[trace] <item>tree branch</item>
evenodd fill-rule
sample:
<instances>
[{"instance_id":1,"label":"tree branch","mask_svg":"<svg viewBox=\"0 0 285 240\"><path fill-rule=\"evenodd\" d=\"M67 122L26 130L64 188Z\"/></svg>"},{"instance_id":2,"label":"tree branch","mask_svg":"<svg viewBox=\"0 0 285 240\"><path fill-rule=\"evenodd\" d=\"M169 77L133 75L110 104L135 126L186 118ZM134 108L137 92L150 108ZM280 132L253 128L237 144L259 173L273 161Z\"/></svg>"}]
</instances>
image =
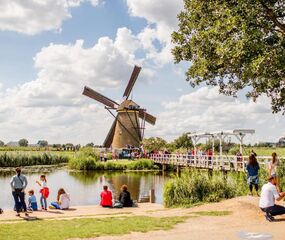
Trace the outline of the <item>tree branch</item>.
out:
<instances>
[{"instance_id":1,"label":"tree branch","mask_svg":"<svg viewBox=\"0 0 285 240\"><path fill-rule=\"evenodd\" d=\"M282 32L284 35L285 33L285 24L282 24L278 19L279 17L275 14L273 10L266 5L262 0L259 1L263 7L266 11L267 15L273 22Z\"/></svg>"}]
</instances>

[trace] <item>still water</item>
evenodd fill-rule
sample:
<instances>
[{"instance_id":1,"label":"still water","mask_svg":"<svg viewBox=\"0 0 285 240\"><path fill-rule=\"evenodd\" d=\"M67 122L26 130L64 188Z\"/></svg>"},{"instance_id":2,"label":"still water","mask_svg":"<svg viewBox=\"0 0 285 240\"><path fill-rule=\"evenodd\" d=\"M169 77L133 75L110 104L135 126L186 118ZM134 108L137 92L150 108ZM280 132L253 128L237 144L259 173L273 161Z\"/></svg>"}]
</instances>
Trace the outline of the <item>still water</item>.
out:
<instances>
[{"instance_id":1,"label":"still water","mask_svg":"<svg viewBox=\"0 0 285 240\"><path fill-rule=\"evenodd\" d=\"M130 192L134 200L143 201L149 194L150 189L155 189L155 203L163 203L163 187L165 183L169 178L161 173L145 172L84 172L74 172L63 169L60 169L46 174L48 186L50 189L50 194L48 202L55 201L57 194L57 190L62 187L70 194L72 206L89 205L99 204L100 200L100 194L103 185L108 185L116 200L120 192L120 188L123 184L127 184ZM10 180L14 173L6 173L4 174L0 172L0 208L8 209L13 207L13 199L11 193ZM39 205L39 200L40 196L39 191L39 186L35 183L39 178L40 174L31 173L26 175L28 180L28 186L26 190L34 189Z\"/></svg>"}]
</instances>

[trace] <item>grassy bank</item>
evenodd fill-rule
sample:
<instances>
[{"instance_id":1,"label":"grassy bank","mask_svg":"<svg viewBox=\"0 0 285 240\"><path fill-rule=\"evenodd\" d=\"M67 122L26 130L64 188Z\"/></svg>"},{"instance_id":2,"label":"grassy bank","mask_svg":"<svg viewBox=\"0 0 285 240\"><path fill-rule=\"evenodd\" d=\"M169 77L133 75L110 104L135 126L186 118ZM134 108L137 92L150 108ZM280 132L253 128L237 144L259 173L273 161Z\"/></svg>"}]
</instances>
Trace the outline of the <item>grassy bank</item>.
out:
<instances>
[{"instance_id":1,"label":"grassy bank","mask_svg":"<svg viewBox=\"0 0 285 240\"><path fill-rule=\"evenodd\" d=\"M62 163L67 163L70 157L70 156L67 155L63 153L38 152L12 151L10 152L0 152L0 167L10 167L25 166L46 165L54 165Z\"/></svg>"},{"instance_id":2,"label":"grassy bank","mask_svg":"<svg viewBox=\"0 0 285 240\"><path fill-rule=\"evenodd\" d=\"M89 157L90 158L82 158L84 159L76 158L72 158L69 162L69 168L76 170L107 170L158 170L159 168L158 166L154 164L152 160L146 159L142 159L134 161L123 160L102 162L98 161L97 161Z\"/></svg>"},{"instance_id":3,"label":"grassy bank","mask_svg":"<svg viewBox=\"0 0 285 240\"><path fill-rule=\"evenodd\" d=\"M184 171L181 177L174 176L171 180L167 182L164 188L164 203L166 207L172 207L185 206L187 207L206 202L217 202L223 199L232 198L238 196L247 195L249 192L246 177L246 173L242 172L230 172L226 175L215 170L212 174L205 170L197 170L193 169L193 170ZM259 185L260 187L267 182L268 174L268 170L262 167L259 172ZM281 178L281 189L285 188L284 176L285 172L285 165L284 161L279 168L279 175Z\"/></svg>"},{"instance_id":4,"label":"grassy bank","mask_svg":"<svg viewBox=\"0 0 285 240\"><path fill-rule=\"evenodd\" d=\"M135 216L137 217L103 218L86 218L67 220L52 220L47 223L47 221L25 222L18 223L0 224L1 231L0 232L0 239L13 240L40 239L59 240L77 238L92 238L102 236L121 235L133 232L145 232L157 230L170 230L175 224L183 222L186 219L182 217L176 217L158 218L142 216ZM46 228L48 223L48 229Z\"/></svg>"}]
</instances>

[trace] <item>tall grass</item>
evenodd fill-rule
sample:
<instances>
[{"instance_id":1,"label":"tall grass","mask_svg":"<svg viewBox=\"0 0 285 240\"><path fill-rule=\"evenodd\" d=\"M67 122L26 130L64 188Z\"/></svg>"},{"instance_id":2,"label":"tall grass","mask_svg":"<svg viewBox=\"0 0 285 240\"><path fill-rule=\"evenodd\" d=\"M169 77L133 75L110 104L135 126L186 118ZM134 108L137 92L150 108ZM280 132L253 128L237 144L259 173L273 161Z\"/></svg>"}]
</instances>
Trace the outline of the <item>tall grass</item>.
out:
<instances>
[{"instance_id":1,"label":"tall grass","mask_svg":"<svg viewBox=\"0 0 285 240\"><path fill-rule=\"evenodd\" d=\"M214 202L222 200L220 199L231 198L236 196L236 185L234 179L230 177L225 178L221 173L214 173L213 176L209 175L206 171L190 170L183 173L181 177L177 177L167 182L164 188L164 203L166 207L179 206L188 206L196 204L202 202Z\"/></svg>"},{"instance_id":2,"label":"tall grass","mask_svg":"<svg viewBox=\"0 0 285 240\"><path fill-rule=\"evenodd\" d=\"M204 202L215 202L226 199L249 194L249 190L246 179L247 175L245 172L228 172L225 176L222 172L215 171L211 174L204 170L193 169L183 172L181 177L175 177L166 183L164 190L164 203L166 207L185 206L189 206ZM268 169L261 167L259 173L259 185L260 187L268 181ZM285 183L284 179L285 175L285 161L281 161L279 168L279 175L281 180L280 185L281 189L285 189Z\"/></svg>"},{"instance_id":3,"label":"tall grass","mask_svg":"<svg viewBox=\"0 0 285 240\"><path fill-rule=\"evenodd\" d=\"M142 159L134 161L115 161L101 162L95 161L92 157L88 157L86 158L74 158L69 161L69 166L71 169L80 170L87 170L85 171L92 170L156 170L160 168L152 162L154 161L147 159Z\"/></svg>"},{"instance_id":4,"label":"tall grass","mask_svg":"<svg viewBox=\"0 0 285 240\"><path fill-rule=\"evenodd\" d=\"M67 163L69 159L68 155L62 154L53 154L46 152L18 152L12 151L14 152L0 152L0 167L12 167L23 166L44 165L53 165L63 163Z\"/></svg>"}]
</instances>

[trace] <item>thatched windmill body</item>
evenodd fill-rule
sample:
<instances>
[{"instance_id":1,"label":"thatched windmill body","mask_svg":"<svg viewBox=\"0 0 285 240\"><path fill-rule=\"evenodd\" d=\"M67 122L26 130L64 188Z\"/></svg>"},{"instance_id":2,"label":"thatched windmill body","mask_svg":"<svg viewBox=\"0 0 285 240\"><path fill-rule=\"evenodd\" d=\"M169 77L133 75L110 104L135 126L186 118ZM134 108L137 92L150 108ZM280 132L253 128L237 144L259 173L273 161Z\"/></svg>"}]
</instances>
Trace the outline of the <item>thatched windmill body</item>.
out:
<instances>
[{"instance_id":1,"label":"thatched windmill body","mask_svg":"<svg viewBox=\"0 0 285 240\"><path fill-rule=\"evenodd\" d=\"M156 118L152 115L146 112L146 110L142 108L132 100L129 99L131 93L137 78L142 67L135 66L130 79L123 95L124 100L120 104L108 98L86 86L84 89L83 94L105 105L105 107L110 113L115 118L113 123L104 142L103 146L107 148L119 149L124 148L129 145L136 147L139 147L140 143L143 139L145 127L145 121L153 125L156 123ZM113 114L112 110L117 110L117 115Z\"/></svg>"}]
</instances>

